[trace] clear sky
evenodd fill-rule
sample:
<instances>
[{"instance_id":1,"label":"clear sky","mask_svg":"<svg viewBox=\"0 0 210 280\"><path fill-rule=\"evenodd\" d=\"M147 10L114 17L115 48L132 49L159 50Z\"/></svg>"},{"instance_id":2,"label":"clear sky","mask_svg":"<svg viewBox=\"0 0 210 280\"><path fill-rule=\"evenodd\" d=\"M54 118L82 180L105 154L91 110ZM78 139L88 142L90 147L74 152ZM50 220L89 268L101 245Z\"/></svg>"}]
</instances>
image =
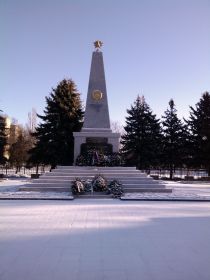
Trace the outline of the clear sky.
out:
<instances>
[{"instance_id":1,"label":"clear sky","mask_svg":"<svg viewBox=\"0 0 210 280\"><path fill-rule=\"evenodd\" d=\"M38 113L42 113L45 106L45 96L49 95L51 88L64 78L72 78L75 82L85 104L93 46L93 42L97 39L104 41L103 52L110 113L111 120L124 122L126 111L134 101L137 95L144 95L147 102L159 118L166 109L170 98L174 99L180 117L188 117L189 105L196 105L204 91L210 91L210 0L83 0L0 0L0 30L1 34L0 53L0 109L23 124L27 122L27 114L34 106Z\"/></svg>"}]
</instances>

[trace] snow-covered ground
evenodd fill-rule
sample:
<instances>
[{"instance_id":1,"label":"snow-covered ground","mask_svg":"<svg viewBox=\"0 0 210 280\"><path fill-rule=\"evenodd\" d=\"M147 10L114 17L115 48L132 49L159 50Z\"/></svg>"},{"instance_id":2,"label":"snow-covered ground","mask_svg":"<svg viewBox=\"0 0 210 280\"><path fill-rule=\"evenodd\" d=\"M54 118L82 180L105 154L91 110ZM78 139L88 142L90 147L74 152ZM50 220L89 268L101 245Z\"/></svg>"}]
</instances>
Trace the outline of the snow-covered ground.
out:
<instances>
[{"instance_id":1,"label":"snow-covered ground","mask_svg":"<svg viewBox=\"0 0 210 280\"><path fill-rule=\"evenodd\" d=\"M24 185L27 184L27 185L31 183L31 179L29 178L14 178L12 179L7 179L0 181L0 199L15 199L20 198L27 199L62 199L69 200L73 199L70 192L69 193L65 192L60 193L54 192L37 192L29 191L31 192L25 191L19 191L19 187Z\"/></svg>"},{"instance_id":2,"label":"snow-covered ground","mask_svg":"<svg viewBox=\"0 0 210 280\"><path fill-rule=\"evenodd\" d=\"M4 179L0 179L0 192L13 191L18 191L18 188L23 185L27 183L30 183L31 181L31 179L29 178L23 178L13 177L15 178Z\"/></svg>"},{"instance_id":3,"label":"snow-covered ground","mask_svg":"<svg viewBox=\"0 0 210 280\"><path fill-rule=\"evenodd\" d=\"M171 188L172 189L172 193L129 193L125 194L123 198L127 200L130 199L130 200L135 199L154 199L181 200L210 200L210 181L209 183L201 182L193 182L189 183L185 182L180 182L166 181L164 182L167 188Z\"/></svg>"},{"instance_id":4,"label":"snow-covered ground","mask_svg":"<svg viewBox=\"0 0 210 280\"><path fill-rule=\"evenodd\" d=\"M88 200L60 201L0 201L0 280L7 280L100 280L188 280L210 280L210 203L186 202L140 202L103 199L98 200L90 199Z\"/></svg>"}]
</instances>

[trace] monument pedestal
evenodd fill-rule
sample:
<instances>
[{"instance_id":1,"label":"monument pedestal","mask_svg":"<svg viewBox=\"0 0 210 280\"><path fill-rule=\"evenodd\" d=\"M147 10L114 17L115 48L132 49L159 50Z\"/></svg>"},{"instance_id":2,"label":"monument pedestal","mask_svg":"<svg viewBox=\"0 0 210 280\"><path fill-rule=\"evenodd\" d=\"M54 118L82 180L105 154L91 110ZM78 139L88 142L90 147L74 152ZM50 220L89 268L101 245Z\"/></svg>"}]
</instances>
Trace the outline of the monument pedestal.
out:
<instances>
[{"instance_id":1,"label":"monument pedestal","mask_svg":"<svg viewBox=\"0 0 210 280\"><path fill-rule=\"evenodd\" d=\"M118 133L114 133L110 130L103 129L101 130L95 130L91 129L88 131L84 129L80 132L74 132L74 138L75 142L74 147L74 165L76 162L76 160L79 155L85 153L85 148L84 144L86 144L89 149L94 149L100 152L100 151L106 154L106 151L108 154L113 153L118 153L119 151L119 142L120 134Z\"/></svg>"}]
</instances>

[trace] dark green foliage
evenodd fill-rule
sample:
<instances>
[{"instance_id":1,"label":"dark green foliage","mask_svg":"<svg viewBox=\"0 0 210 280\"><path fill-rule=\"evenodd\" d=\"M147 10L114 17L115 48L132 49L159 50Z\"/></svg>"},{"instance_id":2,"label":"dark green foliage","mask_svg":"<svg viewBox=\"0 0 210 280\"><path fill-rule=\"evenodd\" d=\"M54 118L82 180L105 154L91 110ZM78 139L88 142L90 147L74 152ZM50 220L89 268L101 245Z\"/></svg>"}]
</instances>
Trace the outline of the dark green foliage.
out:
<instances>
[{"instance_id":1,"label":"dark green foliage","mask_svg":"<svg viewBox=\"0 0 210 280\"><path fill-rule=\"evenodd\" d=\"M113 194L111 195L115 198L118 198L122 196L123 192L123 188L121 183L117 180L115 180L117 179L113 180L109 183L108 188L108 193Z\"/></svg>"},{"instance_id":2,"label":"dark green foliage","mask_svg":"<svg viewBox=\"0 0 210 280\"><path fill-rule=\"evenodd\" d=\"M75 181L73 181L71 188L73 194L79 194L84 193L85 190L84 185L84 184L80 178L76 178Z\"/></svg>"},{"instance_id":3,"label":"dark green foliage","mask_svg":"<svg viewBox=\"0 0 210 280\"><path fill-rule=\"evenodd\" d=\"M157 166L159 158L161 138L160 127L159 121L153 113L148 105L145 101L144 97L138 97L132 106L130 110L127 110L128 115L126 118L125 133L122 137L121 144L123 145L122 152L128 165L134 165L141 169L145 169Z\"/></svg>"},{"instance_id":4,"label":"dark green foliage","mask_svg":"<svg viewBox=\"0 0 210 280\"><path fill-rule=\"evenodd\" d=\"M107 180L103 177L105 176L103 176L99 174L100 175L96 175L93 180L92 182L93 190L96 192L102 192L107 190Z\"/></svg>"},{"instance_id":5,"label":"dark green foliage","mask_svg":"<svg viewBox=\"0 0 210 280\"><path fill-rule=\"evenodd\" d=\"M76 178L73 182L71 186L71 190L74 195L81 195L86 193L99 192L104 192L107 194L112 195L112 197L117 198L121 197L123 193L123 189L122 185L117 179L112 180L108 185L106 180L103 175L97 174L93 179L93 180L88 179L83 181L81 178Z\"/></svg>"},{"instance_id":6,"label":"dark green foliage","mask_svg":"<svg viewBox=\"0 0 210 280\"><path fill-rule=\"evenodd\" d=\"M191 165L197 168L205 167L208 172L209 177L210 175L210 92L205 92L202 96L200 100L194 107L190 106L190 118L186 121L190 132L190 151Z\"/></svg>"},{"instance_id":7,"label":"dark green foliage","mask_svg":"<svg viewBox=\"0 0 210 280\"><path fill-rule=\"evenodd\" d=\"M6 134L5 119L5 118L0 115L0 164L4 164L6 162L6 158L4 157L4 153L7 142Z\"/></svg>"},{"instance_id":8,"label":"dark green foliage","mask_svg":"<svg viewBox=\"0 0 210 280\"><path fill-rule=\"evenodd\" d=\"M56 89L52 89L50 96L46 98L47 105L44 111L45 115L43 116L37 115L43 121L38 126L35 133L33 133L36 139L36 145L31 151L31 155L29 161L36 164L49 164L53 166L59 165L70 165L73 163L74 145L74 141L73 132L80 131L82 126L83 116L83 112L79 93L77 91L75 84L72 80L67 80L65 79L59 83Z\"/></svg>"},{"instance_id":9,"label":"dark green foliage","mask_svg":"<svg viewBox=\"0 0 210 280\"><path fill-rule=\"evenodd\" d=\"M162 116L163 120L162 121L162 131L163 135L162 144L163 151L162 156L162 162L165 168L166 166L170 171L170 179L172 179L174 171L177 166L181 167L182 165L185 153L184 151L185 145L186 133L185 131L186 129L181 121L182 120L179 120L177 116L177 111L173 100L172 98L169 102L169 109L166 110L164 116Z\"/></svg>"},{"instance_id":10,"label":"dark green foliage","mask_svg":"<svg viewBox=\"0 0 210 280\"><path fill-rule=\"evenodd\" d=\"M119 153L115 153L109 154L106 155L100 152L99 154L98 152L96 157L95 154L96 152L92 150L91 150L85 155L79 155L76 160L76 165L81 166L118 166L123 165L123 162L122 157Z\"/></svg>"}]
</instances>

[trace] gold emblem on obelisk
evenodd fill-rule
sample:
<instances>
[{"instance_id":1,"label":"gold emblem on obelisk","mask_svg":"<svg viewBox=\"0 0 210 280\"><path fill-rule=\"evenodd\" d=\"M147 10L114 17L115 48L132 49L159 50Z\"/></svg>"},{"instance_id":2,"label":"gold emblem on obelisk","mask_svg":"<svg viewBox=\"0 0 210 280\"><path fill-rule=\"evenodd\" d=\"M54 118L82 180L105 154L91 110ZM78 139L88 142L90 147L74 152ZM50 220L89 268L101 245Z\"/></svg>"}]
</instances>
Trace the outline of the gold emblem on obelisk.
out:
<instances>
[{"instance_id":1,"label":"gold emblem on obelisk","mask_svg":"<svg viewBox=\"0 0 210 280\"><path fill-rule=\"evenodd\" d=\"M102 100L103 94L100 90L94 90L92 93L92 97L95 101L99 101L101 98Z\"/></svg>"}]
</instances>

